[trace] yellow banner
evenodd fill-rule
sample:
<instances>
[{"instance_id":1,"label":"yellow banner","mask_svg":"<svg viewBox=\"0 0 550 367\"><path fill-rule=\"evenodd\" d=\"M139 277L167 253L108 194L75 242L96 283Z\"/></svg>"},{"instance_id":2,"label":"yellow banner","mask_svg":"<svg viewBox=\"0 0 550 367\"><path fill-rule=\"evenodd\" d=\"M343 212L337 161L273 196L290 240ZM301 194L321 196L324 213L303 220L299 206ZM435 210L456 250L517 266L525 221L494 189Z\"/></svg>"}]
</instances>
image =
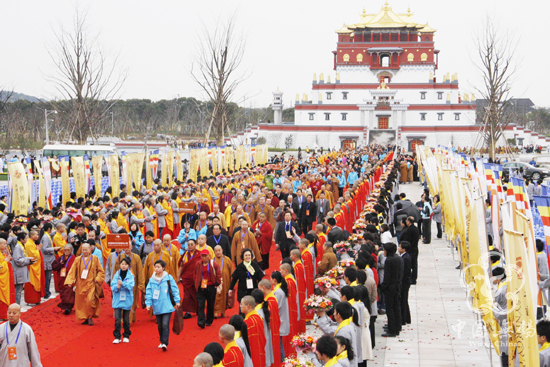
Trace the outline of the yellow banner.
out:
<instances>
[{"instance_id":1,"label":"yellow banner","mask_svg":"<svg viewBox=\"0 0 550 367\"><path fill-rule=\"evenodd\" d=\"M61 171L62 185L62 204L65 205L70 199L70 195L71 191L70 187L69 170L69 156L64 156L59 159L59 163Z\"/></svg>"},{"instance_id":2,"label":"yellow banner","mask_svg":"<svg viewBox=\"0 0 550 367\"><path fill-rule=\"evenodd\" d=\"M508 270L507 273L512 275L507 277L508 291L507 298L509 301L510 322L508 324L510 339L514 339L517 344L516 352L519 357L520 366L524 367L539 366L538 346L536 329L535 310L529 285L530 275L527 270L528 262L523 235L519 232L504 229L504 241L506 261ZM515 358L513 344L508 350L510 365L513 365Z\"/></svg>"},{"instance_id":3,"label":"yellow banner","mask_svg":"<svg viewBox=\"0 0 550 367\"><path fill-rule=\"evenodd\" d=\"M143 165L145 157L145 153L134 153L133 159L132 170L132 176L135 187L135 191L136 190L141 192L142 180Z\"/></svg>"},{"instance_id":4,"label":"yellow banner","mask_svg":"<svg viewBox=\"0 0 550 367\"><path fill-rule=\"evenodd\" d=\"M175 159L176 171L176 180L180 182L184 181L183 180L183 167L181 155L179 149L177 150L176 151Z\"/></svg>"},{"instance_id":5,"label":"yellow banner","mask_svg":"<svg viewBox=\"0 0 550 367\"><path fill-rule=\"evenodd\" d=\"M229 170L233 170L233 151L232 147L226 146L224 156L224 164L226 168L226 171L229 172Z\"/></svg>"},{"instance_id":6,"label":"yellow banner","mask_svg":"<svg viewBox=\"0 0 550 367\"><path fill-rule=\"evenodd\" d=\"M95 186L96 195L99 199L101 197L102 179L103 156L99 155L100 156L96 156L92 157L92 160L93 174Z\"/></svg>"},{"instance_id":7,"label":"yellow banner","mask_svg":"<svg viewBox=\"0 0 550 367\"><path fill-rule=\"evenodd\" d=\"M25 170L21 162L8 163L8 171L11 183L11 190L12 188L11 197L12 211L16 216L21 215L27 215L29 210L29 191L27 177L25 173Z\"/></svg>"},{"instance_id":8,"label":"yellow banner","mask_svg":"<svg viewBox=\"0 0 550 367\"><path fill-rule=\"evenodd\" d=\"M190 151L189 173L189 179L190 179L194 182L196 182L197 178L197 173L200 160L200 149L195 149L191 148Z\"/></svg>"},{"instance_id":9,"label":"yellow banner","mask_svg":"<svg viewBox=\"0 0 550 367\"><path fill-rule=\"evenodd\" d=\"M161 169L161 176L160 185L162 186L166 186L167 178L168 177L167 172L167 161L166 156L167 158L166 151L163 155L161 150L159 150L159 161L161 161L162 166L160 167Z\"/></svg>"},{"instance_id":10,"label":"yellow banner","mask_svg":"<svg viewBox=\"0 0 550 367\"><path fill-rule=\"evenodd\" d=\"M218 172L217 157L217 148L211 148L210 150L209 148L209 153L210 159L209 159L212 165L212 174L216 174L214 173Z\"/></svg>"},{"instance_id":11,"label":"yellow banner","mask_svg":"<svg viewBox=\"0 0 550 367\"><path fill-rule=\"evenodd\" d=\"M71 157L73 177L74 179L75 191L77 195L77 198L84 198L86 194L85 187L86 183L85 174L85 169L84 164L83 157Z\"/></svg>"},{"instance_id":12,"label":"yellow banner","mask_svg":"<svg viewBox=\"0 0 550 367\"><path fill-rule=\"evenodd\" d=\"M237 146L235 150L235 170L239 170L243 167L242 156L242 144L241 146Z\"/></svg>"},{"instance_id":13,"label":"yellow banner","mask_svg":"<svg viewBox=\"0 0 550 367\"><path fill-rule=\"evenodd\" d=\"M119 197L120 191L120 175L119 162L119 158L117 154L112 154L110 157L110 166L111 176L110 174L111 181L110 183L112 191L112 197Z\"/></svg>"},{"instance_id":14,"label":"yellow banner","mask_svg":"<svg viewBox=\"0 0 550 367\"><path fill-rule=\"evenodd\" d=\"M200 176L203 177L208 177L209 175L209 168L208 153L206 148L201 148L203 149L199 149L200 153Z\"/></svg>"},{"instance_id":15,"label":"yellow banner","mask_svg":"<svg viewBox=\"0 0 550 367\"><path fill-rule=\"evenodd\" d=\"M38 171L39 185L39 195L37 199L37 203L39 207L46 208L45 186L44 179L40 162L39 160L35 160L34 162L37 173Z\"/></svg>"},{"instance_id":16,"label":"yellow banner","mask_svg":"<svg viewBox=\"0 0 550 367\"><path fill-rule=\"evenodd\" d=\"M150 154L148 149L145 159L146 182L146 187L147 189L151 189L153 184L152 174L151 169Z\"/></svg>"},{"instance_id":17,"label":"yellow banner","mask_svg":"<svg viewBox=\"0 0 550 367\"><path fill-rule=\"evenodd\" d=\"M168 152L166 156L167 172L167 186L171 186L173 182L174 164L174 157L175 153L173 150Z\"/></svg>"}]
</instances>

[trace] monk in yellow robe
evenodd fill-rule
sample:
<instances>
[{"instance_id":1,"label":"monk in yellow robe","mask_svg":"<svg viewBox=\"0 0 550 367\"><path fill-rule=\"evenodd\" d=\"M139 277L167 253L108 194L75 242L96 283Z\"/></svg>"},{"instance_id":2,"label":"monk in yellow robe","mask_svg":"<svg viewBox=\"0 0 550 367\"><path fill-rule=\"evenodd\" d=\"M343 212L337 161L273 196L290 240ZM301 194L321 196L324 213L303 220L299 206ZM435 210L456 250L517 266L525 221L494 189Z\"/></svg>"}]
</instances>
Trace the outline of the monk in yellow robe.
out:
<instances>
[{"instance_id":1,"label":"monk in yellow robe","mask_svg":"<svg viewBox=\"0 0 550 367\"><path fill-rule=\"evenodd\" d=\"M43 258L40 250L42 246L41 243L37 246L35 241L38 241L39 235L37 231L34 230L30 231L28 239L25 245L26 256L35 258L37 261L29 265L29 275L30 281L24 285L25 301L28 304L40 304L41 298L45 296L45 291L44 287L45 283L44 266Z\"/></svg>"},{"instance_id":2,"label":"monk in yellow robe","mask_svg":"<svg viewBox=\"0 0 550 367\"><path fill-rule=\"evenodd\" d=\"M72 286L76 286L75 297L75 311L77 320L84 320L83 324L94 325L93 318L99 318L101 304L99 298L102 292L101 288L104 282L105 274L98 257L91 255L90 244L85 243L81 246L82 250L82 255L77 257L74 262L65 281L65 285Z\"/></svg>"},{"instance_id":3,"label":"monk in yellow robe","mask_svg":"<svg viewBox=\"0 0 550 367\"><path fill-rule=\"evenodd\" d=\"M223 255L223 250L221 246L217 245L214 249L215 256L214 261L220 266L222 282L217 290L215 301L214 312L215 316L221 317L225 317L225 313L227 306L227 299L229 288L231 281L231 277L234 270L234 266L230 258Z\"/></svg>"},{"instance_id":4,"label":"monk in yellow robe","mask_svg":"<svg viewBox=\"0 0 550 367\"><path fill-rule=\"evenodd\" d=\"M214 251L211 247L206 244L207 239L206 235L202 234L197 238L196 246L197 244L197 249L199 252L200 253L203 249L207 249L209 251L211 260L212 259L214 259L215 255Z\"/></svg>"},{"instance_id":5,"label":"monk in yellow robe","mask_svg":"<svg viewBox=\"0 0 550 367\"><path fill-rule=\"evenodd\" d=\"M232 236L235 228L239 226L239 219L240 217L244 217L248 223L249 226L253 225L252 224L251 220L247 213L246 214L243 210L243 206L242 205L238 205L236 211L236 212L231 215L230 226L229 235Z\"/></svg>"},{"instance_id":6,"label":"monk in yellow robe","mask_svg":"<svg viewBox=\"0 0 550 367\"><path fill-rule=\"evenodd\" d=\"M164 249L162 250L168 252L171 258L171 262L172 270L173 268L175 274L178 274L178 265L180 256L178 248L173 244L171 243L172 239L172 238L169 234L165 234L162 239L163 243ZM174 279L176 279L175 276Z\"/></svg>"},{"instance_id":7,"label":"monk in yellow robe","mask_svg":"<svg viewBox=\"0 0 550 367\"><path fill-rule=\"evenodd\" d=\"M8 308L15 300L14 278L13 273L13 269L11 263L12 258L9 252L6 240L0 238L0 319L5 320L7 319L7 312Z\"/></svg>"},{"instance_id":8,"label":"monk in yellow robe","mask_svg":"<svg viewBox=\"0 0 550 367\"><path fill-rule=\"evenodd\" d=\"M262 258L258 246L255 235L249 231L249 223L245 220L241 220L241 230L234 234L232 242L231 255L236 265L240 264L242 262L241 255L242 251L246 248L251 249L255 257L256 261L260 262Z\"/></svg>"},{"instance_id":9,"label":"monk in yellow robe","mask_svg":"<svg viewBox=\"0 0 550 367\"><path fill-rule=\"evenodd\" d=\"M144 297L146 288L145 287L145 280L143 267L142 262L140 256L130 251L132 250L128 248L123 251L117 259L115 263L115 273L119 270L120 266L120 261L127 256L130 260L130 269L133 275L134 275L135 283L133 290L134 299L131 310L130 319L132 323L136 322L136 314L135 312L139 305L139 292L141 291L143 297Z\"/></svg>"},{"instance_id":10,"label":"monk in yellow robe","mask_svg":"<svg viewBox=\"0 0 550 367\"><path fill-rule=\"evenodd\" d=\"M125 217L126 212L126 208L124 206L119 213L117 219L116 217L116 222L119 227L123 227L126 231L126 233L129 233L129 227L128 222Z\"/></svg>"}]
</instances>

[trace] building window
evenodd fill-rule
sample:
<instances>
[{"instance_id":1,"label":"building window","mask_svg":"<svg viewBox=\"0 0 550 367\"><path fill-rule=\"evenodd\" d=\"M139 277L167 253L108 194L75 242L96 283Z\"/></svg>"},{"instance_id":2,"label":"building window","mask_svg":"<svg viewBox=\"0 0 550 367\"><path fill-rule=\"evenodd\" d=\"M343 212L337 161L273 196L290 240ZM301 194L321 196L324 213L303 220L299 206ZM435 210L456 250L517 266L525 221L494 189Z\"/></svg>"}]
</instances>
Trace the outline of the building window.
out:
<instances>
[{"instance_id":1,"label":"building window","mask_svg":"<svg viewBox=\"0 0 550 367\"><path fill-rule=\"evenodd\" d=\"M381 67L389 67L390 65L390 56L386 54L385 54L380 57L380 61Z\"/></svg>"},{"instance_id":2,"label":"building window","mask_svg":"<svg viewBox=\"0 0 550 367\"><path fill-rule=\"evenodd\" d=\"M437 92L438 96L438 100L442 100L443 98L443 92Z\"/></svg>"},{"instance_id":3,"label":"building window","mask_svg":"<svg viewBox=\"0 0 550 367\"><path fill-rule=\"evenodd\" d=\"M312 121L314 120L315 113L309 113L309 120Z\"/></svg>"},{"instance_id":4,"label":"building window","mask_svg":"<svg viewBox=\"0 0 550 367\"><path fill-rule=\"evenodd\" d=\"M420 119L421 121L425 121L426 119L426 113L420 113Z\"/></svg>"},{"instance_id":5,"label":"building window","mask_svg":"<svg viewBox=\"0 0 550 367\"><path fill-rule=\"evenodd\" d=\"M331 100L332 92L327 92L326 94L326 98L327 100Z\"/></svg>"},{"instance_id":6,"label":"building window","mask_svg":"<svg viewBox=\"0 0 550 367\"><path fill-rule=\"evenodd\" d=\"M460 120L460 113L455 113L454 116L455 114L455 119L456 121Z\"/></svg>"},{"instance_id":7,"label":"building window","mask_svg":"<svg viewBox=\"0 0 550 367\"><path fill-rule=\"evenodd\" d=\"M342 92L342 94L343 100L347 100L348 98L348 92Z\"/></svg>"},{"instance_id":8,"label":"building window","mask_svg":"<svg viewBox=\"0 0 550 367\"><path fill-rule=\"evenodd\" d=\"M341 114L342 116L342 121L346 121L347 119L347 113L343 113Z\"/></svg>"},{"instance_id":9,"label":"building window","mask_svg":"<svg viewBox=\"0 0 550 367\"><path fill-rule=\"evenodd\" d=\"M426 92L420 92L421 98L421 100L425 100L426 98Z\"/></svg>"},{"instance_id":10,"label":"building window","mask_svg":"<svg viewBox=\"0 0 550 367\"><path fill-rule=\"evenodd\" d=\"M438 113L438 120L441 121L443 120L443 117L444 113Z\"/></svg>"},{"instance_id":11,"label":"building window","mask_svg":"<svg viewBox=\"0 0 550 367\"><path fill-rule=\"evenodd\" d=\"M330 113L325 113L325 120L328 121L330 120Z\"/></svg>"}]
</instances>

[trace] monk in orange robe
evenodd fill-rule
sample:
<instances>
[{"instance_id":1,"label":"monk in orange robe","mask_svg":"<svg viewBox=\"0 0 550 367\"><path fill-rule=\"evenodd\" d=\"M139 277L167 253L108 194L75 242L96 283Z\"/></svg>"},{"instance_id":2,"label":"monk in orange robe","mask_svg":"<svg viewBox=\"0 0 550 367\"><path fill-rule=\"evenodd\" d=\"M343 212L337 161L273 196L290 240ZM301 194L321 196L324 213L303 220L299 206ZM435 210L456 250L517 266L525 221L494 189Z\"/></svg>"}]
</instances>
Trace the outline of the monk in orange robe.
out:
<instances>
[{"instance_id":1,"label":"monk in orange robe","mask_svg":"<svg viewBox=\"0 0 550 367\"><path fill-rule=\"evenodd\" d=\"M259 282L258 287L264 294L264 302L268 302L268 305L270 313L270 327L272 343L273 357L274 361L271 367L278 367L282 363L281 359L280 330L281 323L279 315L279 311L278 302L274 294L271 290L271 283L268 279L264 279Z\"/></svg>"},{"instance_id":2,"label":"monk in orange robe","mask_svg":"<svg viewBox=\"0 0 550 367\"><path fill-rule=\"evenodd\" d=\"M257 262L260 262L262 258L261 253L259 249L255 235L249 231L249 224L246 220L242 220L240 224L242 229L236 233L233 237L232 242L231 255L236 265L238 265L242 262L241 255L242 251L246 248L251 249L254 255Z\"/></svg>"},{"instance_id":3,"label":"monk in orange robe","mask_svg":"<svg viewBox=\"0 0 550 367\"><path fill-rule=\"evenodd\" d=\"M280 265L280 270L281 274L285 279L287 283L289 292L288 298L290 331L289 335L283 337L283 343L286 357L288 357L295 354L294 349L291 344L292 338L297 334L301 332L298 329L298 313L297 286L296 282L292 274L292 269L290 265L286 263Z\"/></svg>"},{"instance_id":4,"label":"monk in orange robe","mask_svg":"<svg viewBox=\"0 0 550 367\"><path fill-rule=\"evenodd\" d=\"M298 316L297 331L300 333L305 333L306 329L306 315L304 310L303 305L306 299L306 281L305 270L301 258L300 250L296 249L291 251L290 257L293 262L294 273L296 278L297 287L298 295Z\"/></svg>"},{"instance_id":5,"label":"monk in orange robe","mask_svg":"<svg viewBox=\"0 0 550 367\"><path fill-rule=\"evenodd\" d=\"M231 325L227 324L220 327L219 334L219 338L224 346L224 357L221 364L225 367L244 367L244 357L241 350L235 341L235 328Z\"/></svg>"},{"instance_id":6,"label":"monk in orange robe","mask_svg":"<svg viewBox=\"0 0 550 367\"><path fill-rule=\"evenodd\" d=\"M266 338L264 332L264 324L262 319L255 309L256 305L255 299L251 296L246 296L242 298L240 306L242 313L246 315L244 321L247 327L249 344L250 344L250 352L252 361L254 367L266 367L266 356L265 352Z\"/></svg>"},{"instance_id":7,"label":"monk in orange robe","mask_svg":"<svg viewBox=\"0 0 550 367\"><path fill-rule=\"evenodd\" d=\"M39 236L38 231L32 230L28 239L25 245L25 249L27 257L33 257L38 260L29 266L29 272L30 282L26 283L24 287L25 301L28 304L40 304L41 300L41 297L45 297L45 274L43 257L41 251L42 244L36 245L36 241L38 241Z\"/></svg>"},{"instance_id":8,"label":"monk in orange robe","mask_svg":"<svg viewBox=\"0 0 550 367\"><path fill-rule=\"evenodd\" d=\"M9 252L6 240L0 238L0 320L7 320L7 312L9 305L15 302L15 291L13 273L13 269L11 263L12 258Z\"/></svg>"}]
</instances>

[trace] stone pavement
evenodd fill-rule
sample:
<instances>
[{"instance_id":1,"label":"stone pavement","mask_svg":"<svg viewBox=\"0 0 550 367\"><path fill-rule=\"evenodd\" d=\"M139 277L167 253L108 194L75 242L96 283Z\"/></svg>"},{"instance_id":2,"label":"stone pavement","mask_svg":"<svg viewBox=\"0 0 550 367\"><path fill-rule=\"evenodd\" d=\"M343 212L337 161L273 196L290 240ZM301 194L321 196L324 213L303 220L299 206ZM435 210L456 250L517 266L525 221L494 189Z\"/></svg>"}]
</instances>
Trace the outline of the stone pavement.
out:
<instances>
[{"instance_id":1,"label":"stone pavement","mask_svg":"<svg viewBox=\"0 0 550 367\"><path fill-rule=\"evenodd\" d=\"M375 360L368 362L368 366L405 366L409 367L448 366L466 367L475 366L491 366L488 338L483 334L466 298L466 293L461 284L461 274L455 268L458 262L453 259L453 254L446 240L436 238L436 226L433 222L431 244L419 244L420 252L418 262L418 277L417 284L411 286L409 296L412 324L405 326L398 338L382 338L383 326L386 322L386 315L379 315L376 324L376 346L374 350ZM420 200L423 188L418 182L400 185L401 190L414 203ZM492 355L492 366L500 366L499 358L491 347Z\"/></svg>"}]
</instances>

